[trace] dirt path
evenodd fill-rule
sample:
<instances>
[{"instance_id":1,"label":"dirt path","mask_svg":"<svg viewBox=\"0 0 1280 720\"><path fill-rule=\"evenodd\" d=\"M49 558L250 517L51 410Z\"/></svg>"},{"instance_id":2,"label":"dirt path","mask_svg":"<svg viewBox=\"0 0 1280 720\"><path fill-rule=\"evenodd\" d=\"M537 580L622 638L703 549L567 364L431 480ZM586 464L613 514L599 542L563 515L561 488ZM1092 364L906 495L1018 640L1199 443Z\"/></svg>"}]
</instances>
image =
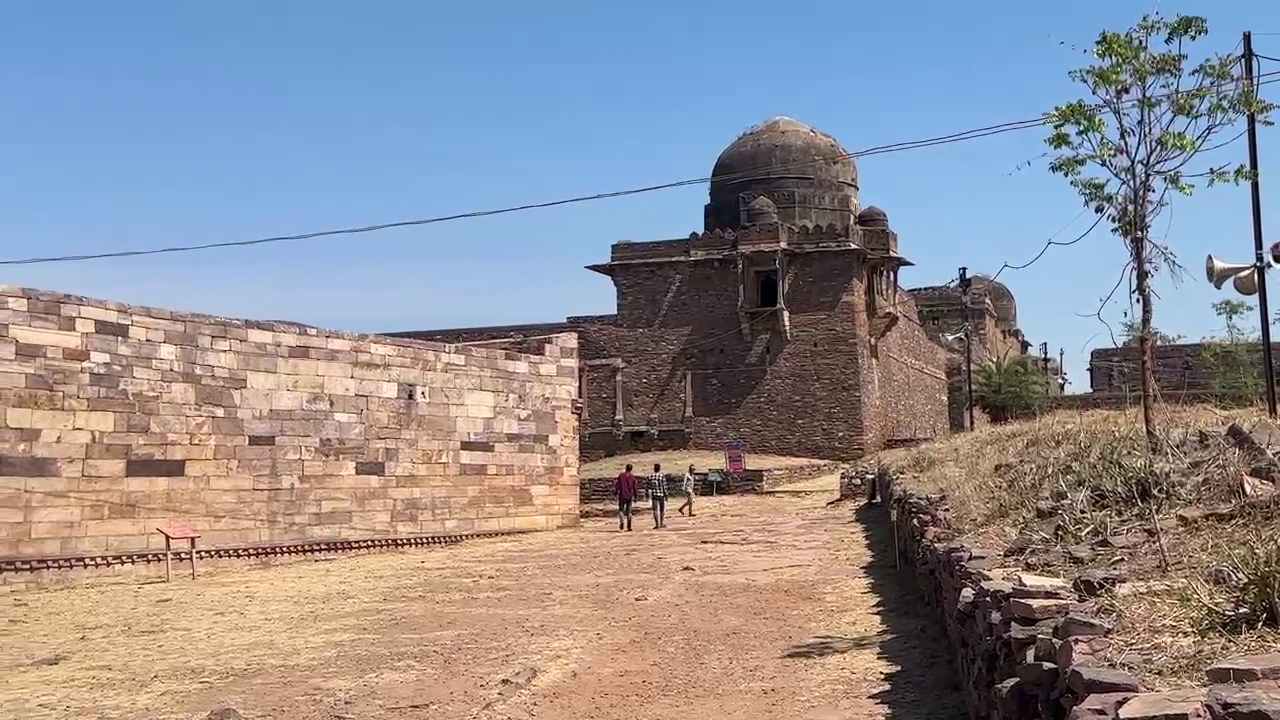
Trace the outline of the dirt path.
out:
<instances>
[{"instance_id":1,"label":"dirt path","mask_svg":"<svg viewBox=\"0 0 1280 720\"><path fill-rule=\"evenodd\" d=\"M276 718L293 720L611 718L894 718L912 720L957 718L947 664L914 595L903 595L889 610L881 607L876 592L898 592L888 536L855 522L851 505L825 508L826 496L700 499L699 518L673 517L663 532L638 517L635 533L618 533L613 520L592 520L580 529L477 542L453 548L373 555L277 567L217 571L193 583L101 586L18 596L0 602L0 718L202 718L215 707L232 704L249 720Z\"/></svg>"}]
</instances>

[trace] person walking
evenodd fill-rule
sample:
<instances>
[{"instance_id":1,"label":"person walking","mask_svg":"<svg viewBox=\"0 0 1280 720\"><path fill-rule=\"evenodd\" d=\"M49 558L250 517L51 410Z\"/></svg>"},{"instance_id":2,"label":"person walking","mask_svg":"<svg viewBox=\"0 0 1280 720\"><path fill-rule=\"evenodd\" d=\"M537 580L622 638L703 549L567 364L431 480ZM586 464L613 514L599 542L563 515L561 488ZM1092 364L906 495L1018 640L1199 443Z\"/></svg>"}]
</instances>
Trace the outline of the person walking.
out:
<instances>
[{"instance_id":1,"label":"person walking","mask_svg":"<svg viewBox=\"0 0 1280 720\"><path fill-rule=\"evenodd\" d=\"M681 515L685 515L686 508L688 511L688 517L695 517L693 510L694 487L695 483L694 470L694 466L690 464L683 478L682 487L682 491L685 497L684 503L677 509Z\"/></svg>"},{"instance_id":2,"label":"person walking","mask_svg":"<svg viewBox=\"0 0 1280 720\"><path fill-rule=\"evenodd\" d=\"M662 473L660 464L654 463L653 472L648 479L648 488L650 497L655 529L665 527L665 510L667 494L667 477Z\"/></svg>"},{"instance_id":3,"label":"person walking","mask_svg":"<svg viewBox=\"0 0 1280 720\"><path fill-rule=\"evenodd\" d=\"M637 480L632 471L632 464L627 464L624 471L618 475L615 481L615 493L617 497L618 509L619 530L623 531L625 519L625 531L632 531L633 504L636 498L638 490L637 485Z\"/></svg>"}]
</instances>

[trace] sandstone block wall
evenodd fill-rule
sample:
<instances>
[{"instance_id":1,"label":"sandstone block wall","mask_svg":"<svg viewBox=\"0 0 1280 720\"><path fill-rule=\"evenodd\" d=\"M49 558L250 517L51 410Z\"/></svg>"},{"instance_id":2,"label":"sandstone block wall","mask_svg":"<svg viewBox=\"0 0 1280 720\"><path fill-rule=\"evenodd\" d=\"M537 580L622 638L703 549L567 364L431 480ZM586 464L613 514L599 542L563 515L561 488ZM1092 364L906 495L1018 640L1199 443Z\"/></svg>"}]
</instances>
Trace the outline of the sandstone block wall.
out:
<instances>
[{"instance_id":1,"label":"sandstone block wall","mask_svg":"<svg viewBox=\"0 0 1280 720\"><path fill-rule=\"evenodd\" d=\"M926 328L913 321L917 314L916 302L906 293L899 293L898 311L903 317L888 334L866 352L867 369L864 373L864 402L870 404L868 428L872 438L871 449L912 444L946 436L951 432L948 366L950 354L931 338Z\"/></svg>"},{"instance_id":2,"label":"sandstone block wall","mask_svg":"<svg viewBox=\"0 0 1280 720\"><path fill-rule=\"evenodd\" d=\"M163 546L154 527L176 521L202 532L201 545L241 545L290 541L553 528L578 522L577 344L574 334L557 335L540 344L540 355L323 331L284 323L235 321L22 289L0 287L0 557L96 554Z\"/></svg>"},{"instance_id":3,"label":"sandstone block wall","mask_svg":"<svg viewBox=\"0 0 1280 720\"><path fill-rule=\"evenodd\" d=\"M1156 383L1161 392L1213 393L1232 389L1229 381L1225 385L1219 378L1219 372L1229 373L1228 380L1239 378L1241 373L1256 378L1257 386L1261 388L1262 374L1260 369L1261 345L1256 343L1239 347L1235 358L1221 359L1216 367L1206 343L1159 344L1153 349ZM1129 346L1116 348L1101 348L1091 351L1089 370L1091 392L1137 395L1140 391L1138 348ZM1280 344L1273 343L1273 357L1280 357Z\"/></svg>"},{"instance_id":4,"label":"sandstone block wall","mask_svg":"<svg viewBox=\"0 0 1280 720\"><path fill-rule=\"evenodd\" d=\"M1025 574L1000 552L972 547L956 541L948 526L948 510L944 497L918 495L885 469L874 475L878 497L884 498L892 517L903 571L915 574L927 603L936 610L946 630L971 716L976 720L1082 720L1094 719L1157 720L1211 718L1215 720L1280 720L1280 655L1234 658L1206 669L1206 687L1149 693L1136 678L1102 664L1093 656L1109 647L1110 625L1095 615L1090 599L1114 590L1118 577L1095 570L1070 580Z\"/></svg>"}]
</instances>

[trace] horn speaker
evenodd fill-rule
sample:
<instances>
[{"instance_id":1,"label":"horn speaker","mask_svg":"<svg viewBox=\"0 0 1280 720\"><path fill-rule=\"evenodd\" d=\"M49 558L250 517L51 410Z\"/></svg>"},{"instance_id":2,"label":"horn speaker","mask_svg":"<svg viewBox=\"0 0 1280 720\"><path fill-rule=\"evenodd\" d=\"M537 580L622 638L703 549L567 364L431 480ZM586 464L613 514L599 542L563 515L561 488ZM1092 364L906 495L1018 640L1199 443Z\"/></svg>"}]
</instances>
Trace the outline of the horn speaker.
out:
<instances>
[{"instance_id":1,"label":"horn speaker","mask_svg":"<svg viewBox=\"0 0 1280 720\"><path fill-rule=\"evenodd\" d=\"M1245 264L1225 263L1217 259L1212 255L1208 255L1206 259L1206 277L1215 288L1221 289L1228 279L1235 278L1234 285L1236 290L1248 296L1257 292L1256 270L1254 264ZM1250 291L1245 290L1252 287Z\"/></svg>"}]
</instances>

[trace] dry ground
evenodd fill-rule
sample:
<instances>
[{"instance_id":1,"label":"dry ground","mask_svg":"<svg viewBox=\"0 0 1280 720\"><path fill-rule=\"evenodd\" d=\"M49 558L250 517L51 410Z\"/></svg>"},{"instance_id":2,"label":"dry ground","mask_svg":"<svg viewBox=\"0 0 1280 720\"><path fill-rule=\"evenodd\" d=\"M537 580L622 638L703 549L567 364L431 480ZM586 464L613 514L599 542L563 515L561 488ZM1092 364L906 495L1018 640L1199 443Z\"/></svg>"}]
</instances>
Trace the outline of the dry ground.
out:
<instances>
[{"instance_id":1,"label":"dry ground","mask_svg":"<svg viewBox=\"0 0 1280 720\"><path fill-rule=\"evenodd\" d=\"M259 569L233 568L174 584L107 585L24 595L0 600L0 718L200 718L223 703L235 706L247 719L332 720L494 718L717 718L883 718L943 720L960 717L941 639L892 565L891 541L878 511L858 522L851 504L824 507L829 495L700 499L698 518L673 517L661 532L639 516L634 533L618 533L613 519L592 520L578 529L483 541L442 549L388 553Z\"/></svg>"},{"instance_id":2,"label":"dry ground","mask_svg":"<svg viewBox=\"0 0 1280 720\"><path fill-rule=\"evenodd\" d=\"M654 462L660 463L667 472L682 472L691 464L699 471L724 467L724 453L719 451L666 451L622 455L582 464L579 475L583 478L616 476L630 463L640 476L650 471ZM816 459L747 453L747 467L754 469L770 469L794 467L829 462Z\"/></svg>"},{"instance_id":3,"label":"dry ground","mask_svg":"<svg viewBox=\"0 0 1280 720\"><path fill-rule=\"evenodd\" d=\"M1136 674L1157 689L1200 684L1205 667L1230 655L1272 651L1280 642L1280 632L1267 627L1225 627L1218 622L1215 609L1238 603L1231 590L1206 582L1215 566L1237 566L1261 549L1272 582L1280 581L1280 555L1274 540L1280 536L1280 501L1265 506L1242 501L1242 473L1250 464L1222 438L1223 429L1234 419L1247 428L1265 414L1256 409L1222 411L1209 406L1164 406L1157 413L1162 438L1169 449L1149 459L1144 454L1140 419L1136 411L1059 412L1034 421L984 428L919 448L883 453L881 459L911 474L911 484L924 492L945 492L954 512L953 520L967 541L979 547L1004 548L1030 538L1030 545L1009 553L1039 572L1069 577L1090 568L1122 571L1135 591L1104 600L1100 609L1117 623L1108 660ZM1227 509L1224 518L1190 524L1177 519L1178 512L1190 508ZM1095 547L1099 539L1124 535L1138 540L1132 547ZM1093 558L1071 557L1070 548L1095 545ZM1038 517L1037 503L1053 502L1049 517Z\"/></svg>"}]
</instances>

